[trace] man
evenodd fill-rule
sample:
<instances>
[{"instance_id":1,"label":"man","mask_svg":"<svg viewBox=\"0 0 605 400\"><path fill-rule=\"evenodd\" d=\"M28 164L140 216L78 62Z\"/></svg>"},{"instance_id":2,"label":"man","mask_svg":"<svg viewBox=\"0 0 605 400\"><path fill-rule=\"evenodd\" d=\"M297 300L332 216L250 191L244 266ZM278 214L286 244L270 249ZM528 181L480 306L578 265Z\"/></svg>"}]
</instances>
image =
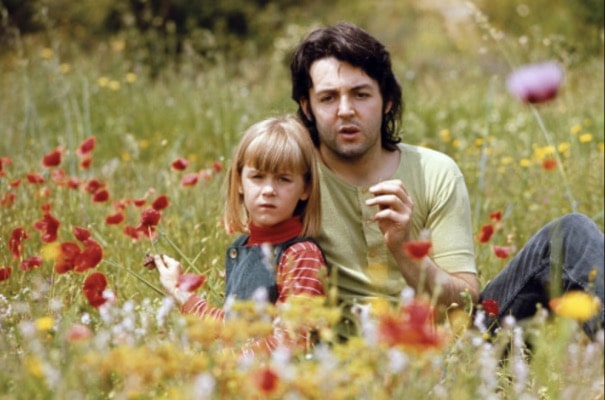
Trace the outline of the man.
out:
<instances>
[{"instance_id":1,"label":"man","mask_svg":"<svg viewBox=\"0 0 605 400\"><path fill-rule=\"evenodd\" d=\"M349 310L352 305L380 295L396 301L404 286L409 285L418 292L427 292L445 306L463 302L462 292L474 302L479 300L479 286L474 258L474 249L468 193L461 173L455 162L445 155L432 150L400 143L397 131L403 109L401 89L392 71L389 53L380 42L358 27L344 23L312 32L297 48L291 62L292 96L299 106L298 113L307 127L319 153L322 202L322 230L318 240L325 253L328 266L336 282L339 299L344 307L347 324L339 328L344 337L356 333ZM550 271L550 233L552 226L548 226L537 235L502 274L481 295L500 302L501 316L510 313L520 318L535 312L536 301L544 304ZM565 236L573 228L574 235L583 235L586 243L594 244L594 254L588 256L575 247L564 252L571 279L564 288L588 288L587 275L596 265L599 277L596 292L603 299L603 235L593 222L576 213L559 223ZM405 251L405 245L428 235L432 244L431 256L416 260Z\"/></svg>"}]
</instances>

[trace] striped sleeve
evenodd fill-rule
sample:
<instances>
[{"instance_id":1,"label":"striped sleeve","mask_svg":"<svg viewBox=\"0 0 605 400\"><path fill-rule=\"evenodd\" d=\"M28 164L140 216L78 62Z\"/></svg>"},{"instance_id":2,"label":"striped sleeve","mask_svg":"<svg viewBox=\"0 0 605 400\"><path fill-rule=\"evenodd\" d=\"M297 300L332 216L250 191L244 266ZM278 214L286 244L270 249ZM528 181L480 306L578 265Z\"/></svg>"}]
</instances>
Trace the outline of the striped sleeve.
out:
<instances>
[{"instance_id":1,"label":"striped sleeve","mask_svg":"<svg viewBox=\"0 0 605 400\"><path fill-rule=\"evenodd\" d=\"M319 247L313 241L305 241L296 243L285 249L276 270L276 277L278 293L276 304L285 303L290 295L324 295L324 290L322 278L325 274L325 260ZM251 339L242 349L243 353L249 354L270 352L280 345L293 346L306 346L309 332L291 332L280 323L278 318L274 322L274 333L268 337ZM197 294L192 294L181 308L181 312L192 314L204 318L225 319L224 309L211 306L208 302Z\"/></svg>"}]
</instances>

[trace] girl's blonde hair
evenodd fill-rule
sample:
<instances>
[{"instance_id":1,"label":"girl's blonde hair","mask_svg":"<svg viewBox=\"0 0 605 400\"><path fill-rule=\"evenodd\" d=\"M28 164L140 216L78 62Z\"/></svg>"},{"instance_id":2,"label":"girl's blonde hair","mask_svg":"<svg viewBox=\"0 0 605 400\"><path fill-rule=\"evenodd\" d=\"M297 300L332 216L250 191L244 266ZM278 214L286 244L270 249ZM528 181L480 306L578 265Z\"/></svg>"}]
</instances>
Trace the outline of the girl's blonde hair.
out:
<instances>
[{"instance_id":1,"label":"girl's blonde hair","mask_svg":"<svg viewBox=\"0 0 605 400\"><path fill-rule=\"evenodd\" d=\"M238 232L248 233L249 218L243 202L243 196L238 189L241 184L243 166L248 166L267 173L294 173L303 175L306 187L309 191L309 198L305 201L299 201L293 215L300 215L303 226L302 236L317 236L320 226L320 195L318 171L314 146L306 129L297 117L288 115L281 117L269 118L252 125L243 135L234 153L228 172L226 201L224 221L227 232L232 233Z\"/></svg>"}]
</instances>

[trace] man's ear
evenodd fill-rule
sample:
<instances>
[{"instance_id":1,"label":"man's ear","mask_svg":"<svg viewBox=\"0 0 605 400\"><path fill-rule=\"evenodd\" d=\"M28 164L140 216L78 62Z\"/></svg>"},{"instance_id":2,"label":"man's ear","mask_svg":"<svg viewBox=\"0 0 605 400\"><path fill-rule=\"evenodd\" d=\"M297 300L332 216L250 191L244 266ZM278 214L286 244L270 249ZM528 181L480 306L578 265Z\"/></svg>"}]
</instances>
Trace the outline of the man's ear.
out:
<instances>
[{"instance_id":1,"label":"man's ear","mask_svg":"<svg viewBox=\"0 0 605 400\"><path fill-rule=\"evenodd\" d=\"M310 103L308 98L304 97L300 99L300 107L302 111L307 119L312 121L313 120L312 115L312 113L310 109Z\"/></svg>"},{"instance_id":2,"label":"man's ear","mask_svg":"<svg viewBox=\"0 0 605 400\"><path fill-rule=\"evenodd\" d=\"M388 114L392 108L393 102L394 101L390 100L386 102L384 110L384 114Z\"/></svg>"}]
</instances>

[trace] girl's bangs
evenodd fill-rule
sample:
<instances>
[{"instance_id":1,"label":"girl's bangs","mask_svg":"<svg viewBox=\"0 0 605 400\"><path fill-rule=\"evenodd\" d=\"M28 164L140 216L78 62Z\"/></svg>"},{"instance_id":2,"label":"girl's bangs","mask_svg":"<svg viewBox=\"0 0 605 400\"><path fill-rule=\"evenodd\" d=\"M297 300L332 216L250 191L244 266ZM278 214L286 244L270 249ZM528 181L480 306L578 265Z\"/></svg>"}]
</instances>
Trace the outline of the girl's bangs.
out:
<instances>
[{"instance_id":1,"label":"girl's bangs","mask_svg":"<svg viewBox=\"0 0 605 400\"><path fill-rule=\"evenodd\" d=\"M308 169L306 162L298 143L294 140L283 135L272 135L268 133L259 136L252 141L245 152L244 164L252 167L258 170L273 173L285 172L306 173Z\"/></svg>"}]
</instances>

